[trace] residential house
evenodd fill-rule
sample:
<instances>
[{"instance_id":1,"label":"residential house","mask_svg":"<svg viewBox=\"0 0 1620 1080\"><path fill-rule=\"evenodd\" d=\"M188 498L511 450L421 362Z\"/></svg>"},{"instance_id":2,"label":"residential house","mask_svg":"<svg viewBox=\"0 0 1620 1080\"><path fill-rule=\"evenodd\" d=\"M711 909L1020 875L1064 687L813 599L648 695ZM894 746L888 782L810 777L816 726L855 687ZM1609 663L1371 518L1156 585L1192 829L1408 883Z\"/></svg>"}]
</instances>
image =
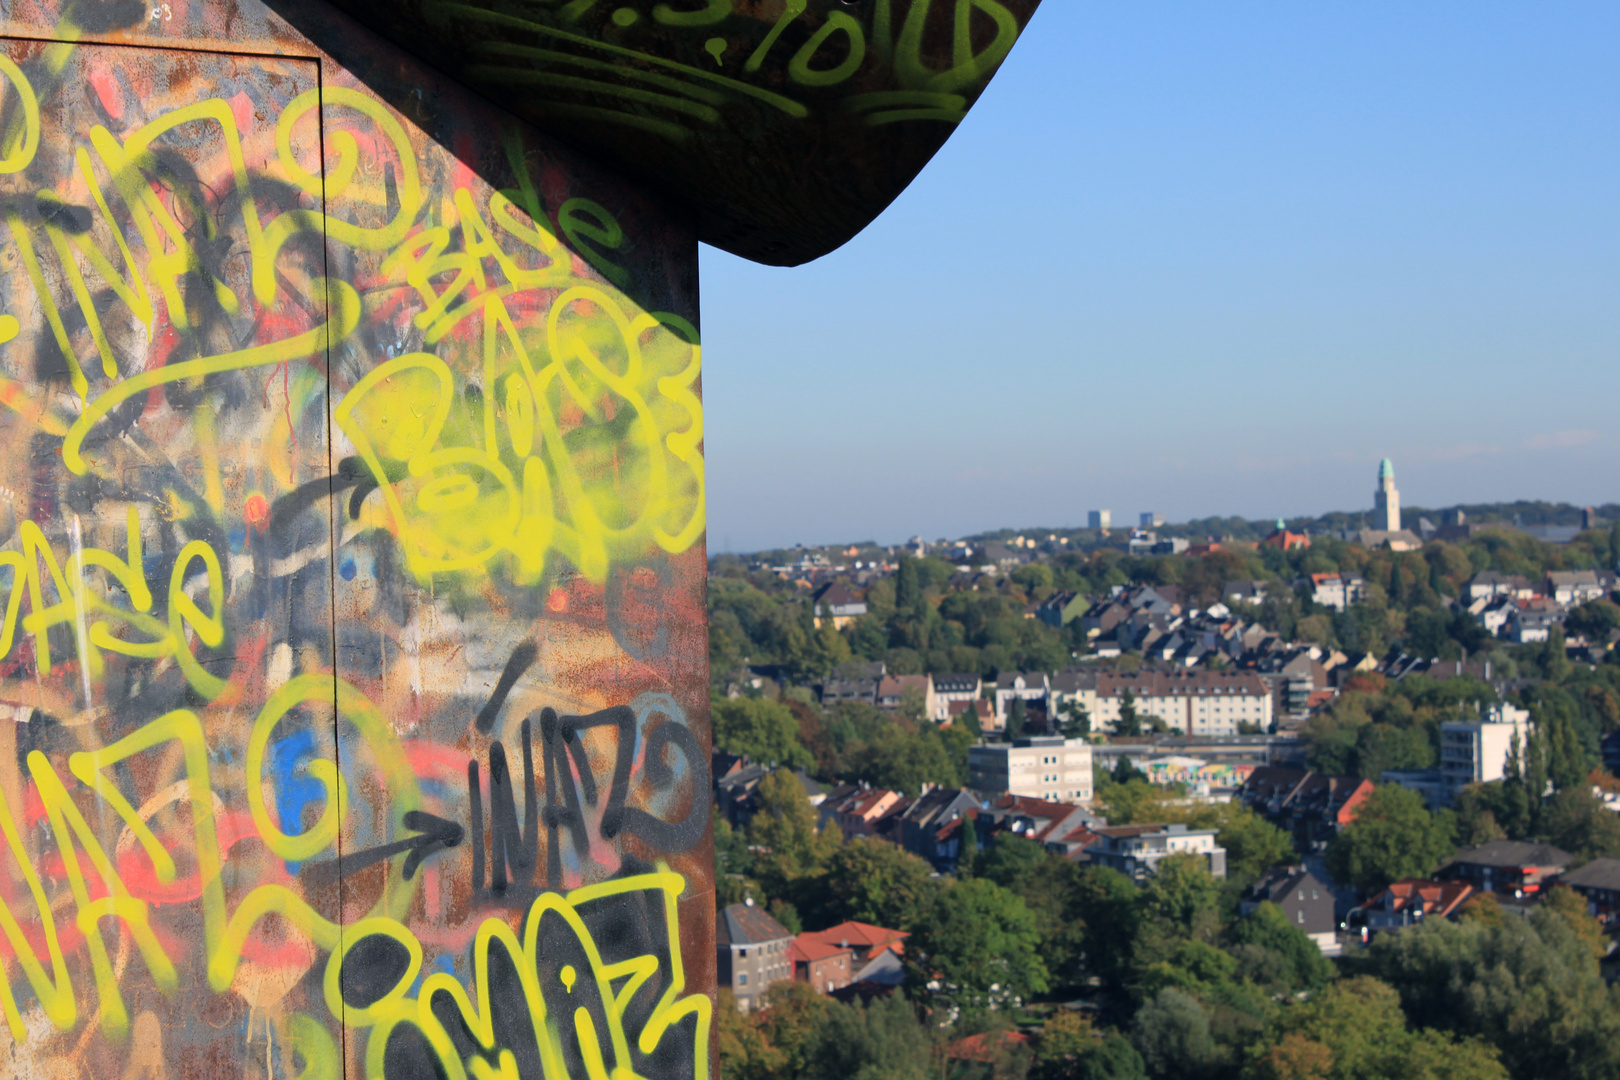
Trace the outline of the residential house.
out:
<instances>
[{"instance_id":1,"label":"residential house","mask_svg":"<svg viewBox=\"0 0 1620 1080\"><path fill-rule=\"evenodd\" d=\"M1090 598L1076 592L1060 590L1038 603L1034 611L1034 616L1051 627L1060 628L1077 618L1081 618L1092 607Z\"/></svg>"},{"instance_id":2,"label":"residential house","mask_svg":"<svg viewBox=\"0 0 1620 1080\"><path fill-rule=\"evenodd\" d=\"M1256 767L1239 790L1238 801L1292 836L1297 851L1321 852L1334 837L1353 820L1357 810L1374 788L1373 781L1356 777L1335 777L1304 769L1276 766Z\"/></svg>"},{"instance_id":3,"label":"residential house","mask_svg":"<svg viewBox=\"0 0 1620 1080\"><path fill-rule=\"evenodd\" d=\"M1348 531L1343 539L1370 549L1386 547L1391 551L1402 552L1420 550L1423 544L1422 538L1408 529L1392 530L1361 529Z\"/></svg>"},{"instance_id":4,"label":"residential house","mask_svg":"<svg viewBox=\"0 0 1620 1080\"><path fill-rule=\"evenodd\" d=\"M1216 843L1217 829L1192 829L1184 824L1144 824L1124 826L1104 826L1096 829L1097 838L1086 846L1085 855L1091 863L1111 868L1140 882L1152 875L1163 860L1173 854L1189 853L1202 856L1213 877L1224 878L1226 874L1226 851Z\"/></svg>"},{"instance_id":5,"label":"residential house","mask_svg":"<svg viewBox=\"0 0 1620 1080\"><path fill-rule=\"evenodd\" d=\"M788 953L793 966L794 978L825 994L829 994L848 985L852 980L854 972L853 950L826 943L813 935L801 934L792 943Z\"/></svg>"},{"instance_id":6,"label":"residential house","mask_svg":"<svg viewBox=\"0 0 1620 1080\"><path fill-rule=\"evenodd\" d=\"M821 931L808 932L799 936L800 941L811 941L849 951L852 957L852 965L858 978L860 969L882 954L891 953L897 956L902 953L908 933L855 921L847 921Z\"/></svg>"},{"instance_id":7,"label":"residential house","mask_svg":"<svg viewBox=\"0 0 1620 1080\"><path fill-rule=\"evenodd\" d=\"M1547 574L1547 593L1557 604L1568 607L1603 598L1607 591L1599 578L1598 572L1591 570L1552 571Z\"/></svg>"},{"instance_id":8,"label":"residential house","mask_svg":"<svg viewBox=\"0 0 1620 1080\"><path fill-rule=\"evenodd\" d=\"M820 702L825 708L847 703L876 705L880 678L830 678L823 683L820 689Z\"/></svg>"},{"instance_id":9,"label":"residential house","mask_svg":"<svg viewBox=\"0 0 1620 1080\"><path fill-rule=\"evenodd\" d=\"M812 594L814 625L819 628L825 619L831 619L834 628L841 629L867 613L868 608L864 598L842 581L836 581L822 586Z\"/></svg>"},{"instance_id":10,"label":"residential house","mask_svg":"<svg viewBox=\"0 0 1620 1080\"><path fill-rule=\"evenodd\" d=\"M1339 955L1342 950L1337 937L1337 925L1332 891L1303 865L1272 867L1248 890L1239 906L1243 915L1251 914L1263 902L1275 903L1289 922L1310 937L1325 957Z\"/></svg>"},{"instance_id":11,"label":"residential house","mask_svg":"<svg viewBox=\"0 0 1620 1080\"><path fill-rule=\"evenodd\" d=\"M1534 643L1547 641L1553 628L1562 624L1567 612L1551 598L1538 597L1529 600L1517 601L1509 612L1503 635L1510 640L1520 644Z\"/></svg>"},{"instance_id":12,"label":"residential house","mask_svg":"<svg viewBox=\"0 0 1620 1080\"><path fill-rule=\"evenodd\" d=\"M1491 891L1521 896L1535 894L1548 880L1559 876L1575 859L1567 852L1551 845L1525 841L1498 840L1461 849L1436 875L1442 881L1464 881L1483 891Z\"/></svg>"},{"instance_id":13,"label":"residential house","mask_svg":"<svg viewBox=\"0 0 1620 1080\"><path fill-rule=\"evenodd\" d=\"M998 675L994 695L995 711L999 727L1005 728L1008 719L1011 702L1015 699L1022 699L1028 705L1039 705L1044 712L1049 690L1048 675L1044 672L1003 672Z\"/></svg>"},{"instance_id":14,"label":"residential house","mask_svg":"<svg viewBox=\"0 0 1620 1080\"><path fill-rule=\"evenodd\" d=\"M1598 858L1573 871L1561 875L1557 884L1566 885L1580 893L1587 901L1591 912L1607 927L1612 927L1620 918L1620 859Z\"/></svg>"},{"instance_id":15,"label":"residential house","mask_svg":"<svg viewBox=\"0 0 1620 1080\"><path fill-rule=\"evenodd\" d=\"M755 809L754 796L759 785L771 770L766 766L741 758L716 753L716 765L725 764L727 770L722 774L717 767L715 774L714 789L715 804L722 817L735 827L745 825L752 817Z\"/></svg>"},{"instance_id":16,"label":"residential house","mask_svg":"<svg viewBox=\"0 0 1620 1080\"><path fill-rule=\"evenodd\" d=\"M951 714L950 705L957 702L971 702L979 699L982 691L982 679L977 673L948 673L932 675L933 700L934 706L929 716L936 721L948 720Z\"/></svg>"},{"instance_id":17,"label":"residential house","mask_svg":"<svg viewBox=\"0 0 1620 1080\"><path fill-rule=\"evenodd\" d=\"M1309 536L1303 533L1296 533L1288 530L1279 522L1278 528L1259 542L1259 546L1277 548L1284 551L1309 548L1311 544Z\"/></svg>"},{"instance_id":18,"label":"residential house","mask_svg":"<svg viewBox=\"0 0 1620 1080\"><path fill-rule=\"evenodd\" d=\"M1310 575L1309 580L1312 600L1318 604L1340 612L1361 601L1365 594L1365 580L1359 575L1347 572L1335 573L1319 573Z\"/></svg>"},{"instance_id":19,"label":"residential house","mask_svg":"<svg viewBox=\"0 0 1620 1080\"><path fill-rule=\"evenodd\" d=\"M1046 799L1089 802L1093 794L1092 748L1085 740L1057 737L1018 738L1012 743L995 743L968 747L969 786L988 795L1011 794Z\"/></svg>"},{"instance_id":20,"label":"residential house","mask_svg":"<svg viewBox=\"0 0 1620 1080\"><path fill-rule=\"evenodd\" d=\"M970 825L973 814L979 810L981 803L969 790L941 787L927 792L911 803L900 814L888 834L889 839L910 852L924 859L941 872L953 872L960 852L963 828Z\"/></svg>"},{"instance_id":21,"label":"residential house","mask_svg":"<svg viewBox=\"0 0 1620 1080\"><path fill-rule=\"evenodd\" d=\"M1500 637L1507 636L1508 625L1519 613L1518 600L1510 596L1499 595L1471 601L1465 609L1490 635Z\"/></svg>"},{"instance_id":22,"label":"residential house","mask_svg":"<svg viewBox=\"0 0 1620 1080\"><path fill-rule=\"evenodd\" d=\"M907 691L913 691L920 699L923 718L931 718L937 710L937 702L931 675L888 675L880 680L876 694L876 703L880 709L897 709L904 701Z\"/></svg>"},{"instance_id":23,"label":"residential house","mask_svg":"<svg viewBox=\"0 0 1620 1080\"><path fill-rule=\"evenodd\" d=\"M1483 599L1505 598L1512 599L1529 599L1536 593L1526 577L1515 575L1508 575L1493 571L1481 571L1468 581L1464 587L1463 598L1470 602Z\"/></svg>"},{"instance_id":24,"label":"residential house","mask_svg":"<svg viewBox=\"0 0 1620 1080\"><path fill-rule=\"evenodd\" d=\"M846 841L858 836L876 835L876 825L892 807L902 799L901 793L884 789L874 789L861 785L846 785L829 794L819 809L819 821L824 825L829 822L837 826Z\"/></svg>"},{"instance_id":25,"label":"residential house","mask_svg":"<svg viewBox=\"0 0 1620 1080\"><path fill-rule=\"evenodd\" d=\"M976 812L973 822L981 847L987 847L997 835L1006 834L1040 843L1053 853L1072 859L1082 859L1085 846L1097 837L1096 830L1107 823L1084 807L1072 803L1008 795L991 801Z\"/></svg>"},{"instance_id":26,"label":"residential house","mask_svg":"<svg viewBox=\"0 0 1620 1080\"><path fill-rule=\"evenodd\" d=\"M1474 886L1465 882L1443 882L1409 878L1395 882L1372 899L1354 910L1349 920L1351 925L1362 924L1370 933L1395 931L1420 922L1426 918L1453 918L1477 891Z\"/></svg>"},{"instance_id":27,"label":"residential house","mask_svg":"<svg viewBox=\"0 0 1620 1080\"><path fill-rule=\"evenodd\" d=\"M1236 603L1258 605L1264 601L1267 591L1282 587L1280 582L1257 580L1237 580L1226 583L1222 598L1228 604Z\"/></svg>"},{"instance_id":28,"label":"residential house","mask_svg":"<svg viewBox=\"0 0 1620 1080\"><path fill-rule=\"evenodd\" d=\"M761 1005L769 986L794 979L794 967L789 951L795 936L770 915L749 901L724 908L716 919L717 967L717 984L733 992L739 1010L745 1013Z\"/></svg>"},{"instance_id":29,"label":"residential house","mask_svg":"<svg viewBox=\"0 0 1620 1080\"><path fill-rule=\"evenodd\" d=\"M991 734L1001 730L994 712L993 705L988 701L981 698L968 701L952 701L947 704L948 716L941 726L948 726L958 719L971 713L972 718L977 724L978 731L985 734Z\"/></svg>"}]
</instances>

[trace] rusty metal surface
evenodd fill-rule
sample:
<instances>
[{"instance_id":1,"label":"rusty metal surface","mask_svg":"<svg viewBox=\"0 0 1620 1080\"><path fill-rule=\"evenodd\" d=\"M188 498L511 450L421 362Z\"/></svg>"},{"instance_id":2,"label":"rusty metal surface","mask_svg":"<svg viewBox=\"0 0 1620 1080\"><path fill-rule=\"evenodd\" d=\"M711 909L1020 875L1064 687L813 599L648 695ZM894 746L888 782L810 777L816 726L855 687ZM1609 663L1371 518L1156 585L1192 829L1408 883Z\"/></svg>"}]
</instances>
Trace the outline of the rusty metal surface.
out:
<instances>
[{"instance_id":1,"label":"rusty metal surface","mask_svg":"<svg viewBox=\"0 0 1620 1080\"><path fill-rule=\"evenodd\" d=\"M834 250L867 225L905 188L964 118L1034 13L1039 0L513 0L333 0L337 5L467 85L677 200L696 221L699 239L748 259L793 266Z\"/></svg>"},{"instance_id":2,"label":"rusty metal surface","mask_svg":"<svg viewBox=\"0 0 1620 1080\"><path fill-rule=\"evenodd\" d=\"M334 57L257 4L86 4L11 6L0 23L0 578L7 600L0 658L0 1076L263 1077L707 1077L714 958L704 618L703 485L695 236L634 188L337 17L346 51Z\"/></svg>"}]
</instances>

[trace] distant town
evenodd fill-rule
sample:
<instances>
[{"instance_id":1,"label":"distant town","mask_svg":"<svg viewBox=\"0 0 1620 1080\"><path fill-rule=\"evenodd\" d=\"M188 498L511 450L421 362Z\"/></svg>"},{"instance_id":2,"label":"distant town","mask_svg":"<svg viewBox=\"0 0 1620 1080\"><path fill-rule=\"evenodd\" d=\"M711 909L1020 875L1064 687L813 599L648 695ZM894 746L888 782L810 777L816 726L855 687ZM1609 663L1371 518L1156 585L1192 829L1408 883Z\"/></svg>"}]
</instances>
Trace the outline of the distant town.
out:
<instances>
[{"instance_id":1,"label":"distant town","mask_svg":"<svg viewBox=\"0 0 1620 1080\"><path fill-rule=\"evenodd\" d=\"M1172 526L1150 511L1119 529L1110 510L1090 510L1086 529L1012 531L883 547L861 542L711 558L709 592L721 984L730 990L741 1039L794 993L847 1003L897 995L996 1018L984 1031L958 1027L936 1055L959 1075L1340 1076L1337 1072L1288 1072L1275 993L1379 994L1405 1054L1435 1052L1453 1063L1421 1075L1518 1076L1549 1071L1546 1049L1487 1025L1465 1040L1424 1026L1416 928L1529 926L1550 951L1565 933L1588 936L1580 994L1620 1016L1604 978L1620 914L1620 609L1620 507L1534 503L1403 510L1392 461L1378 464L1369 510L1263 523L1221 518ZM1064 1015L1084 1020L1086 1065L1046 1065ZM984 958L1020 935L1028 949L983 971ZM1491 975L1480 956L1450 994Z\"/></svg>"}]
</instances>

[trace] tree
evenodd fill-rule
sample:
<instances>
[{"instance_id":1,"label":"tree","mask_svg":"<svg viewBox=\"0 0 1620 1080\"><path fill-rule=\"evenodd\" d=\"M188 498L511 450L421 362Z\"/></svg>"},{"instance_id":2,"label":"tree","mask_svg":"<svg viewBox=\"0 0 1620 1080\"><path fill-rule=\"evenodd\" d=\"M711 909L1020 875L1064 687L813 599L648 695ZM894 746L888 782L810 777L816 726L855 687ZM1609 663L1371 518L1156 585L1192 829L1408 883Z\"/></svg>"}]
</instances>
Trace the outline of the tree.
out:
<instances>
[{"instance_id":1,"label":"tree","mask_svg":"<svg viewBox=\"0 0 1620 1080\"><path fill-rule=\"evenodd\" d=\"M976 878L947 885L930 911L916 923L905 947L909 991L926 1000L940 998L952 1002L968 1015L1006 1007L1049 988L1048 972L1040 953L1040 939L1034 917L1021 898L986 879Z\"/></svg>"},{"instance_id":2,"label":"tree","mask_svg":"<svg viewBox=\"0 0 1620 1080\"><path fill-rule=\"evenodd\" d=\"M961 835L956 867L957 877L966 878L975 876L979 855L979 843L975 819L964 814L961 820L960 831Z\"/></svg>"},{"instance_id":3,"label":"tree","mask_svg":"<svg viewBox=\"0 0 1620 1080\"><path fill-rule=\"evenodd\" d=\"M1161 1077L1194 1078L1210 1073L1218 1058L1220 1052L1210 1031L1210 1016L1196 997L1174 987L1166 987L1144 1006L1137 1015L1132 1040L1151 1075Z\"/></svg>"},{"instance_id":4,"label":"tree","mask_svg":"<svg viewBox=\"0 0 1620 1080\"><path fill-rule=\"evenodd\" d=\"M1404 877L1426 877L1453 849L1449 815L1433 816L1426 810L1421 795L1395 785L1380 785L1362 802L1352 823L1336 836L1327 849L1327 867L1335 880L1355 886L1365 894L1377 891Z\"/></svg>"},{"instance_id":5,"label":"tree","mask_svg":"<svg viewBox=\"0 0 1620 1080\"><path fill-rule=\"evenodd\" d=\"M1024 732L1027 716L1027 705L1022 697L1014 696L1009 704L1006 728L1006 736L1009 741L1020 737Z\"/></svg>"},{"instance_id":6,"label":"tree","mask_svg":"<svg viewBox=\"0 0 1620 1080\"><path fill-rule=\"evenodd\" d=\"M1277 960L1276 969L1279 981L1289 990L1319 989L1333 976L1333 965L1323 956L1315 942L1305 933L1287 920L1280 908L1268 901L1261 903L1255 911L1235 923L1229 935L1235 944L1274 955ZM1253 964L1255 958L1249 958L1248 963Z\"/></svg>"},{"instance_id":7,"label":"tree","mask_svg":"<svg viewBox=\"0 0 1620 1080\"><path fill-rule=\"evenodd\" d=\"M827 861L826 871L805 892L807 923L819 929L852 920L893 928L911 927L932 904L937 887L932 878L933 869L928 863L894 844L874 837L858 837L836 850Z\"/></svg>"},{"instance_id":8,"label":"tree","mask_svg":"<svg viewBox=\"0 0 1620 1080\"><path fill-rule=\"evenodd\" d=\"M1566 617L1565 628L1571 632L1586 637L1589 641L1606 642L1611 633L1620 629L1620 606L1604 598L1587 602L1572 609Z\"/></svg>"},{"instance_id":9,"label":"tree","mask_svg":"<svg viewBox=\"0 0 1620 1080\"><path fill-rule=\"evenodd\" d=\"M756 856L756 868L761 880L774 895L781 897L798 878L820 873L840 844L834 830L825 832L817 830L816 815L798 778L786 769L778 769L762 780L756 793L758 811L750 824L750 833L755 845L765 849Z\"/></svg>"},{"instance_id":10,"label":"tree","mask_svg":"<svg viewBox=\"0 0 1620 1080\"><path fill-rule=\"evenodd\" d=\"M814 763L811 754L799 743L799 725L790 709L781 703L764 699L737 698L733 699L716 699L712 702L713 738L716 746L731 753L744 755L761 764L808 768Z\"/></svg>"},{"instance_id":11,"label":"tree","mask_svg":"<svg viewBox=\"0 0 1620 1080\"><path fill-rule=\"evenodd\" d=\"M930 1033L919 1021L911 1005L899 994L876 998L864 1006L833 1004L821 1015L802 1077L806 1080L928 1080L931 1046Z\"/></svg>"},{"instance_id":12,"label":"tree","mask_svg":"<svg viewBox=\"0 0 1620 1080\"><path fill-rule=\"evenodd\" d=\"M1432 1030L1408 1031L1399 996L1389 985L1366 975L1337 982L1304 1002L1282 1009L1267 1034L1267 1042L1245 1075L1250 1080L1381 1080L1387 1076L1428 1080L1507 1080L1508 1076L1492 1047L1478 1039L1456 1039Z\"/></svg>"},{"instance_id":13,"label":"tree","mask_svg":"<svg viewBox=\"0 0 1620 1080\"><path fill-rule=\"evenodd\" d=\"M781 1066L783 1059L754 1023L737 1009L732 991L722 988L719 992L719 1002L715 1011L715 1038L721 1074L731 1080L770 1080Z\"/></svg>"},{"instance_id":14,"label":"tree","mask_svg":"<svg viewBox=\"0 0 1620 1080\"><path fill-rule=\"evenodd\" d=\"M1220 906L1220 886L1212 875L1203 856L1185 852L1170 855L1161 860L1142 891L1145 914L1173 925L1179 932L1192 933L1214 921Z\"/></svg>"},{"instance_id":15,"label":"tree","mask_svg":"<svg viewBox=\"0 0 1620 1080\"><path fill-rule=\"evenodd\" d=\"M1500 1050L1504 1063L1514 1075L1592 1080L1613 1077L1620 1068L1620 991L1606 986L1591 945L1563 911L1543 905L1527 919L1514 917L1499 922L1430 920L1396 934L1379 936L1368 953L1371 969L1397 991L1407 1015L1415 1023L1485 1040Z\"/></svg>"},{"instance_id":16,"label":"tree","mask_svg":"<svg viewBox=\"0 0 1620 1080\"><path fill-rule=\"evenodd\" d=\"M1146 1075L1141 1057L1127 1039L1113 1032L1099 1036L1082 1016L1060 1009L1047 1021L1042 1030L1028 1080L1145 1080Z\"/></svg>"},{"instance_id":17,"label":"tree","mask_svg":"<svg viewBox=\"0 0 1620 1080\"><path fill-rule=\"evenodd\" d=\"M1115 726L1115 733L1131 737L1140 736L1142 732L1142 725L1137 713L1134 694L1128 685L1122 692L1119 702L1119 719Z\"/></svg>"},{"instance_id":18,"label":"tree","mask_svg":"<svg viewBox=\"0 0 1620 1080\"><path fill-rule=\"evenodd\" d=\"M1607 809L1589 787L1582 785L1561 789L1543 808L1541 826L1549 841L1575 855L1582 862L1601 857L1620 858L1620 816Z\"/></svg>"},{"instance_id":19,"label":"tree","mask_svg":"<svg viewBox=\"0 0 1620 1080\"><path fill-rule=\"evenodd\" d=\"M1064 704L1062 711L1063 718L1062 733L1066 738L1087 738L1091 732L1091 715L1077 700L1072 700Z\"/></svg>"}]
</instances>

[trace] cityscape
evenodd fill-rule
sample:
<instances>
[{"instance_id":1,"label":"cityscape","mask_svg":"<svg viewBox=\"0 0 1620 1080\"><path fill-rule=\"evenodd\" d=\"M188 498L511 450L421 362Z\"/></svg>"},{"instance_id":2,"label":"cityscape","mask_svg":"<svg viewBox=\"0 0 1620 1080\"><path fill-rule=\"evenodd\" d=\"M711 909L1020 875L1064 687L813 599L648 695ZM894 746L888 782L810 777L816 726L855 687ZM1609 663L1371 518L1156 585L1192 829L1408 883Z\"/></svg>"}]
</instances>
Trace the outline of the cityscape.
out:
<instances>
[{"instance_id":1,"label":"cityscape","mask_svg":"<svg viewBox=\"0 0 1620 1080\"><path fill-rule=\"evenodd\" d=\"M865 1008L873 1037L924 1048L950 1077L1235 1077L1611 1075L1612 955L1620 920L1620 508L1539 504L1403 509L1394 462L1380 461L1366 509L1295 521L1173 524L1149 511L1122 528L1108 509L1090 510L1086 528L1013 531L884 547L865 542L711 558L709 587L719 980L735 1007L731 1052L742 1075L794 1076L792 1062L840 1052L819 1043L802 1018ZM919 1029L885 1003L906 1000L952 1018L946 1030ZM784 1056L772 1066L743 1051L753 1038ZM1536 970L1570 972L1551 997ZM1483 999L1481 985L1518 987ZM1354 1055L1363 1073L1334 1071Z\"/></svg>"}]
</instances>

